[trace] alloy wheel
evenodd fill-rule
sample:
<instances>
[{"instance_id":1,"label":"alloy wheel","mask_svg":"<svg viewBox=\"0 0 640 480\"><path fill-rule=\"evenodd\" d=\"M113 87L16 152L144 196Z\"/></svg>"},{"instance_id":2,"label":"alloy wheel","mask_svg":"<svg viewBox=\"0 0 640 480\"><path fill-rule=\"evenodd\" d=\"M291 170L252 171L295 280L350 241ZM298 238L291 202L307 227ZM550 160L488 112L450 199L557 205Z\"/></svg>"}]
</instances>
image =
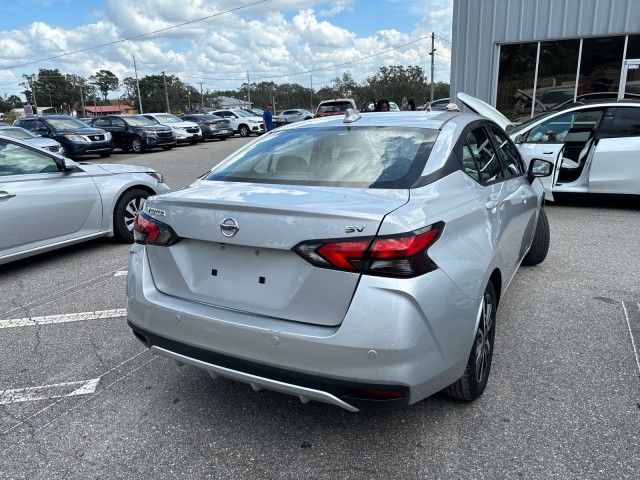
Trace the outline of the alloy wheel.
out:
<instances>
[{"instance_id":1,"label":"alloy wheel","mask_svg":"<svg viewBox=\"0 0 640 480\"><path fill-rule=\"evenodd\" d=\"M131 200L126 206L124 212L124 221L127 229L131 232L133 231L135 217L142 210L146 199L139 197Z\"/></svg>"},{"instance_id":2,"label":"alloy wheel","mask_svg":"<svg viewBox=\"0 0 640 480\"><path fill-rule=\"evenodd\" d=\"M488 374L491 362L492 348L493 341L492 337L493 333L493 304L491 296L485 292L480 315L480 319L475 341L476 343L476 355L475 364L476 379L479 384L485 381Z\"/></svg>"},{"instance_id":3,"label":"alloy wheel","mask_svg":"<svg viewBox=\"0 0 640 480\"><path fill-rule=\"evenodd\" d=\"M132 142L132 149L135 153L139 153L142 152L143 146L142 147L142 142L139 138L135 138Z\"/></svg>"}]
</instances>

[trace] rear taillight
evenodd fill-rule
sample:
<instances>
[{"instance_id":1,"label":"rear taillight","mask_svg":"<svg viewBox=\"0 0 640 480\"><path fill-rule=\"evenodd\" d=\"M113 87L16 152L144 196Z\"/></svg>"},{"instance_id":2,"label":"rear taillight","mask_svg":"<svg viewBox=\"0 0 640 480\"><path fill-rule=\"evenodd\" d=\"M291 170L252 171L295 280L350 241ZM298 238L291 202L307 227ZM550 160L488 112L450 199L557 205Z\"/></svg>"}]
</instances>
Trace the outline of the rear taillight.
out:
<instances>
[{"instance_id":1,"label":"rear taillight","mask_svg":"<svg viewBox=\"0 0 640 480\"><path fill-rule=\"evenodd\" d=\"M134 239L135 243L160 246L171 246L181 240L170 226L162 222L151 217L142 211L135 217L134 224Z\"/></svg>"},{"instance_id":2,"label":"rear taillight","mask_svg":"<svg viewBox=\"0 0 640 480\"><path fill-rule=\"evenodd\" d=\"M303 258L312 264L320 267L375 275L397 277L414 277L438 268L427 254L427 250L439 237L444 227L444 223L440 222L413 232L395 235L322 241L323 240L303 242L295 246L293 250Z\"/></svg>"}]
</instances>

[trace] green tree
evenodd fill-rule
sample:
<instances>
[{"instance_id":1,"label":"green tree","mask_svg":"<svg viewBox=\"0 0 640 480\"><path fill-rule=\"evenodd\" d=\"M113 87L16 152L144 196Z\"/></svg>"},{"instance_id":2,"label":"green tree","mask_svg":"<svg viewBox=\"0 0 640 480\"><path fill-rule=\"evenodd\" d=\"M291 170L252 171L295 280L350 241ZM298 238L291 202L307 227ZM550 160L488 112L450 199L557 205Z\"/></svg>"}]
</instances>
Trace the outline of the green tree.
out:
<instances>
[{"instance_id":1,"label":"green tree","mask_svg":"<svg viewBox=\"0 0 640 480\"><path fill-rule=\"evenodd\" d=\"M106 102L109 91L116 90L119 85L119 81L116 75L111 72L112 71L102 69L104 70L100 70L90 77L90 81L95 85L102 94L105 102Z\"/></svg>"}]
</instances>

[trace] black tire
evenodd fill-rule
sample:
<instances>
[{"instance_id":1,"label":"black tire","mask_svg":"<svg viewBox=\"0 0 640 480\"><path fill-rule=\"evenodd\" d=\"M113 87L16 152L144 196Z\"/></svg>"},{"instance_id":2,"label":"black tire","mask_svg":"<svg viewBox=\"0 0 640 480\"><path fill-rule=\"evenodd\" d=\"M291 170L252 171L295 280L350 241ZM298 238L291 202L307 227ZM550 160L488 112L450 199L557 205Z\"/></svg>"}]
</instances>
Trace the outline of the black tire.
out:
<instances>
[{"instance_id":1,"label":"black tire","mask_svg":"<svg viewBox=\"0 0 640 480\"><path fill-rule=\"evenodd\" d=\"M481 396L485 389L489 378L494 347L497 300L493 283L489 281L483 296L483 307L481 311L481 316L467 364L463 376L454 383L446 388L444 392L451 397L468 402L474 401Z\"/></svg>"},{"instance_id":2,"label":"black tire","mask_svg":"<svg viewBox=\"0 0 640 480\"><path fill-rule=\"evenodd\" d=\"M137 136L132 139L131 144L131 150L135 153L139 153L137 154L144 153L146 150L146 146L144 141L139 137Z\"/></svg>"},{"instance_id":3,"label":"black tire","mask_svg":"<svg viewBox=\"0 0 640 480\"><path fill-rule=\"evenodd\" d=\"M106 153L101 153L98 155L102 158L106 158L110 157L112 152L104 152Z\"/></svg>"},{"instance_id":4,"label":"black tire","mask_svg":"<svg viewBox=\"0 0 640 480\"><path fill-rule=\"evenodd\" d=\"M114 209L114 235L117 241L124 243L133 243L133 220L137 212L141 210L144 204L144 199L148 198L150 195L147 191L134 188L123 193L118 200ZM133 206L132 210L127 208Z\"/></svg>"},{"instance_id":5,"label":"black tire","mask_svg":"<svg viewBox=\"0 0 640 480\"><path fill-rule=\"evenodd\" d=\"M529 251L521 263L526 266L533 266L539 264L545 260L548 252L550 240L550 232L548 220L544 208L542 208L539 215L533 241Z\"/></svg>"},{"instance_id":6,"label":"black tire","mask_svg":"<svg viewBox=\"0 0 640 480\"><path fill-rule=\"evenodd\" d=\"M249 127L246 125L243 124L239 126L239 133L241 137L249 137L251 133Z\"/></svg>"},{"instance_id":7,"label":"black tire","mask_svg":"<svg viewBox=\"0 0 640 480\"><path fill-rule=\"evenodd\" d=\"M170 150L174 147L172 146L162 146L162 149L166 151Z\"/></svg>"}]
</instances>

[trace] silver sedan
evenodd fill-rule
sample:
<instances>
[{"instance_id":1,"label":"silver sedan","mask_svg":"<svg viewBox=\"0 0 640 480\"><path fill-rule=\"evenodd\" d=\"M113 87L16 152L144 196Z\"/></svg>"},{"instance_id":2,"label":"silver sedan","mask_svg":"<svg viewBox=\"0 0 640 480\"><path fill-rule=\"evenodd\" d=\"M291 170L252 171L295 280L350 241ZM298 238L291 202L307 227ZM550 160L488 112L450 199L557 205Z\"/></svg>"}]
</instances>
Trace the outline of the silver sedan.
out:
<instances>
[{"instance_id":1,"label":"silver sedan","mask_svg":"<svg viewBox=\"0 0 640 480\"><path fill-rule=\"evenodd\" d=\"M229 157L189 188L149 199L135 221L135 241L130 257L128 284L128 321L135 335L155 352L219 375L249 383L256 390L266 388L298 396L303 403L314 399L354 411L370 407L395 407L411 404L443 389L451 396L470 402L480 396L487 385L494 348L496 311L521 263L532 266L545 260L549 244L549 227L543 207L543 187L536 177L550 174L551 163L535 159L527 171L520 155L503 130L483 116L457 113L374 113L363 115L349 109L346 114L298 123L272 131Z\"/></svg>"},{"instance_id":2,"label":"silver sedan","mask_svg":"<svg viewBox=\"0 0 640 480\"><path fill-rule=\"evenodd\" d=\"M149 168L128 165L96 164L79 164L60 155L45 152L21 141L0 137L0 264L53 249L103 236L114 236L119 240L130 243L133 239L133 225L136 214L142 209L145 199L151 195L168 192L170 188L164 183L161 175Z\"/></svg>"}]
</instances>

